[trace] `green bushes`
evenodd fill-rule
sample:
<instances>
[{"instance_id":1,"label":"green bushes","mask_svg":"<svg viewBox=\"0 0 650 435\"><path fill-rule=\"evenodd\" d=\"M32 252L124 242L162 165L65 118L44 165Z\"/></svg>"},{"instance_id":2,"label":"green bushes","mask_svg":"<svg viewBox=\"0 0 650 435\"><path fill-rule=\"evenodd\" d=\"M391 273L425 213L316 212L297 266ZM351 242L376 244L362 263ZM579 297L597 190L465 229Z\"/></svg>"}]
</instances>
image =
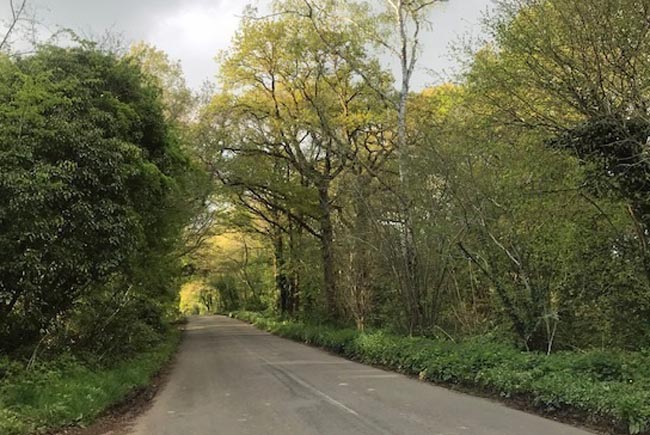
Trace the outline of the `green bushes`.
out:
<instances>
[{"instance_id":1,"label":"green bushes","mask_svg":"<svg viewBox=\"0 0 650 435\"><path fill-rule=\"evenodd\" d=\"M33 55L0 59L0 352L14 356L29 355L38 344L48 350L61 343L57 350L82 343L82 351L119 352L118 345L123 334L104 321L122 320L128 313L133 320L145 318L145 322L123 321L120 329L145 327L164 322L163 312L175 303L174 291L183 267L178 254L182 247L184 230L192 218L208 179L181 144L179 131L165 119L161 92L133 59L102 51L89 42L73 47L40 46ZM101 339L98 347L93 344L99 334ZM92 344L86 347L86 336L90 336Z\"/></svg>"},{"instance_id":2,"label":"green bushes","mask_svg":"<svg viewBox=\"0 0 650 435\"><path fill-rule=\"evenodd\" d=\"M131 391L148 385L152 377L169 359L176 348L180 335L176 330L156 347L130 360L122 362L109 368L91 367L71 357L61 357L53 361L39 364L27 372L22 364L6 359L0 359L0 433L4 435L16 435L38 433L51 429L73 424L88 423L108 407L120 401Z\"/></svg>"},{"instance_id":3,"label":"green bushes","mask_svg":"<svg viewBox=\"0 0 650 435\"><path fill-rule=\"evenodd\" d=\"M248 312L237 312L234 316L275 334L319 346L365 363L383 366L434 382L457 385L499 395L504 398L524 399L541 411L578 413L588 420L634 434L650 432L650 354L643 352L592 351L584 353L562 352L548 356L543 354L522 352L513 347L483 339L475 339L458 342L435 340L422 337L401 337L380 331L363 333L352 329L337 329L327 326L280 320Z\"/></svg>"}]
</instances>

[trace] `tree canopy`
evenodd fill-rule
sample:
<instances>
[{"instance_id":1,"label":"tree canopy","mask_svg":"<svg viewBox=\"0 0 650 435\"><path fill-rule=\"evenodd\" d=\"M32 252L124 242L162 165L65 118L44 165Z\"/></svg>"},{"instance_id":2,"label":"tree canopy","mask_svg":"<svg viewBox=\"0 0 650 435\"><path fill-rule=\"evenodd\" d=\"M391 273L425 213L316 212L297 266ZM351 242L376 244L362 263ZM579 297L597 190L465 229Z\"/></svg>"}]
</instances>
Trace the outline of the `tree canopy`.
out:
<instances>
[{"instance_id":1,"label":"tree canopy","mask_svg":"<svg viewBox=\"0 0 650 435\"><path fill-rule=\"evenodd\" d=\"M355 323L357 327L386 326L411 333L460 335L499 331L523 347L541 351L609 343L633 348L647 339L648 277L644 148L648 135L646 81L650 75L647 54L647 5L640 1L596 0L591 2L514 0L503 3L489 23L493 41L477 51L460 81L413 92L408 83L408 68L418 59L419 26L426 26L424 8L436 8L435 2L387 2L385 11L361 2L275 2L275 14L260 17L253 11L244 19L231 49L221 55L222 89L202 112L194 129L197 145L221 186L215 200L223 205L222 229L266 240L267 251L255 254L273 273L262 300L285 314ZM240 263L238 271L202 272L230 293L248 291L231 278L247 267ZM406 67L397 82L372 54L381 49L398 56ZM246 300L229 298L229 309L246 306Z\"/></svg>"}]
</instances>

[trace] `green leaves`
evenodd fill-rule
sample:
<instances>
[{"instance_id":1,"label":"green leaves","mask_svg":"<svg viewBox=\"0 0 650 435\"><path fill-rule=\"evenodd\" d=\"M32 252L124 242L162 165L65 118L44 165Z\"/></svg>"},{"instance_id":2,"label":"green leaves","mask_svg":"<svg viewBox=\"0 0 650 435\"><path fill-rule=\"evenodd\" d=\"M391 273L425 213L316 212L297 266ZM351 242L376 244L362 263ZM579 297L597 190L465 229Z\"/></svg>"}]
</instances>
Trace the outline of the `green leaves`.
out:
<instances>
[{"instance_id":1,"label":"green leaves","mask_svg":"<svg viewBox=\"0 0 650 435\"><path fill-rule=\"evenodd\" d=\"M145 257L170 256L189 216L184 203L186 192L179 188L180 181L193 176L188 159L177 148L177 142L165 120L158 91L147 82L136 63L89 48L61 48L44 46L34 55L11 61L4 59L0 63L0 106L0 350L12 350L19 345L31 345L46 331L51 332L54 319L70 310L79 300L119 277L133 279Z\"/></svg>"},{"instance_id":2,"label":"green leaves","mask_svg":"<svg viewBox=\"0 0 650 435\"><path fill-rule=\"evenodd\" d=\"M110 406L120 401L133 390L148 385L152 376L167 362L175 350L181 335L176 331L168 334L162 342L158 343L146 352L111 367L99 367L65 355L46 363L39 363L30 370L25 370L23 365L11 368L11 375L3 377L2 373L7 364L0 359L0 432L4 435L18 435L40 433L75 424L86 424Z\"/></svg>"}]
</instances>

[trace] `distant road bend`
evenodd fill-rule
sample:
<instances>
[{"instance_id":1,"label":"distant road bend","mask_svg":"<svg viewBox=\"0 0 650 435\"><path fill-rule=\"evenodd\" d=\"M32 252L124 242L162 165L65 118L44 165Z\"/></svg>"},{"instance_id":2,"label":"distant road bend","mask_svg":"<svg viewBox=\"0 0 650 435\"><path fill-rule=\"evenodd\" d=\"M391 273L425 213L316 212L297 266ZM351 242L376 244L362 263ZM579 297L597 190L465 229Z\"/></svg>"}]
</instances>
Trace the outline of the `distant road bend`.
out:
<instances>
[{"instance_id":1,"label":"distant road bend","mask_svg":"<svg viewBox=\"0 0 650 435\"><path fill-rule=\"evenodd\" d=\"M586 431L509 408L491 401L454 392L403 376L346 360L323 351L262 332L247 324L225 317L191 317L170 380L155 400L151 408L131 426L131 433L137 435L215 435L264 434L277 435L324 434L340 435L347 434L510 435L587 435Z\"/></svg>"}]
</instances>

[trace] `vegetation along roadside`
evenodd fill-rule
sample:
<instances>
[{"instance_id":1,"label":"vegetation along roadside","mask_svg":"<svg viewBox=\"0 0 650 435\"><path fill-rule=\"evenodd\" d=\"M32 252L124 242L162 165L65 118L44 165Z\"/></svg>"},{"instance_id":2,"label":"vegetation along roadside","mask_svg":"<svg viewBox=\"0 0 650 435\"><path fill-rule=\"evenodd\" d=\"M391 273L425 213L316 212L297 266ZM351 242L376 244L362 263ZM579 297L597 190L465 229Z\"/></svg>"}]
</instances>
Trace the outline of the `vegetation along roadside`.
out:
<instances>
[{"instance_id":1,"label":"vegetation along roadside","mask_svg":"<svg viewBox=\"0 0 650 435\"><path fill-rule=\"evenodd\" d=\"M191 239L187 226L202 203L203 173L182 142L183 126L167 110L160 80L147 71L145 59L161 53L135 48L130 53L116 53L84 40L69 48L41 44L28 56L0 54L0 435L40 433L71 425L84 425L137 389L147 385L173 353L180 335L172 323L179 319L177 290L183 278L182 256Z\"/></svg>"},{"instance_id":2,"label":"vegetation along roadside","mask_svg":"<svg viewBox=\"0 0 650 435\"><path fill-rule=\"evenodd\" d=\"M355 358L433 381L523 401L554 415L580 415L597 426L637 435L650 429L650 0L495 0L484 18L480 37L457 42L457 73L425 81L419 76L437 56L428 46L441 38L451 8L469 9L462 0L275 0L242 9L230 45L208 39L192 42L218 55L219 73L201 88L186 85L181 64L145 41L127 46L109 35L91 43L63 29L39 42L42 26L26 12L37 1L0 0L0 97L0 432L47 431L59 425L88 423L102 408L148 380L171 351L170 327L180 315L238 311L272 313L280 318L243 314L260 326Z\"/></svg>"},{"instance_id":3,"label":"vegetation along roadside","mask_svg":"<svg viewBox=\"0 0 650 435\"><path fill-rule=\"evenodd\" d=\"M135 391L148 386L151 380L172 357L180 339L180 332L174 329L155 347L132 358L108 367L94 366L70 356L61 357L50 361L40 362L28 370L21 365L6 359L0 360L0 432L4 435L16 435L42 433L49 430L69 426L83 426L92 422L107 409L119 403Z\"/></svg>"}]
</instances>

